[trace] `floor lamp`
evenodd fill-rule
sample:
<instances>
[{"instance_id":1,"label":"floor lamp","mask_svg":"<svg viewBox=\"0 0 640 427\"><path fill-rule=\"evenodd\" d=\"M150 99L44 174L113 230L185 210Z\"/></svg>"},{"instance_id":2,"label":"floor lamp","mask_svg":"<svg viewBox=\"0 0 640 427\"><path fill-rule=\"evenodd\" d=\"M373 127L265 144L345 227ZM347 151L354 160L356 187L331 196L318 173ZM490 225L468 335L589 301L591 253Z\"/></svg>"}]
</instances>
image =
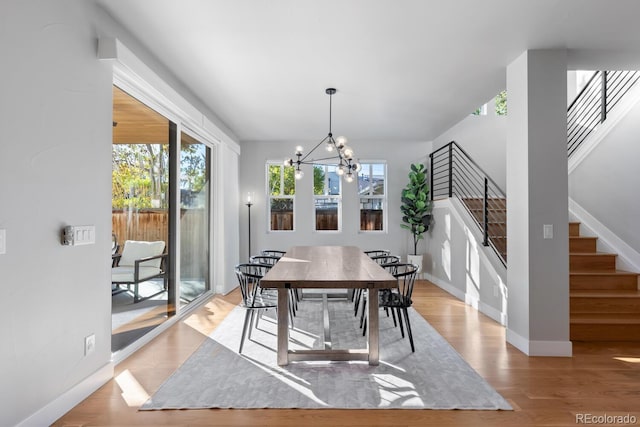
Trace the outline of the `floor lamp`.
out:
<instances>
[{"instance_id":1,"label":"floor lamp","mask_svg":"<svg viewBox=\"0 0 640 427\"><path fill-rule=\"evenodd\" d=\"M247 200L246 205L248 208L248 258L252 257L251 246L251 206L253 205L250 191L247 195Z\"/></svg>"}]
</instances>

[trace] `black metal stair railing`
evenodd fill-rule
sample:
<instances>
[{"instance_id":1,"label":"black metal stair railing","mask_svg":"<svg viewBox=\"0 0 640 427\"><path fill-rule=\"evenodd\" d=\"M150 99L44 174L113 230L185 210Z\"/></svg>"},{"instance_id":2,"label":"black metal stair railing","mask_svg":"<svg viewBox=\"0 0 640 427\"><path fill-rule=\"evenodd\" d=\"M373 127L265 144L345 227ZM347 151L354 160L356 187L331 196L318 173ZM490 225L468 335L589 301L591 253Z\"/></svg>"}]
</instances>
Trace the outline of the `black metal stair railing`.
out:
<instances>
[{"instance_id":1,"label":"black metal stair railing","mask_svg":"<svg viewBox=\"0 0 640 427\"><path fill-rule=\"evenodd\" d=\"M602 123L606 120L608 114L640 78L640 71L596 71L568 108L567 118L568 124L567 130L568 152L569 157L574 153L591 133Z\"/></svg>"},{"instance_id":2,"label":"black metal stair railing","mask_svg":"<svg viewBox=\"0 0 640 427\"><path fill-rule=\"evenodd\" d=\"M482 231L484 246L491 246L505 266L507 257L506 250L506 195L500 188L455 141L451 142L430 154L430 168L431 198L456 197L460 200Z\"/></svg>"}]
</instances>

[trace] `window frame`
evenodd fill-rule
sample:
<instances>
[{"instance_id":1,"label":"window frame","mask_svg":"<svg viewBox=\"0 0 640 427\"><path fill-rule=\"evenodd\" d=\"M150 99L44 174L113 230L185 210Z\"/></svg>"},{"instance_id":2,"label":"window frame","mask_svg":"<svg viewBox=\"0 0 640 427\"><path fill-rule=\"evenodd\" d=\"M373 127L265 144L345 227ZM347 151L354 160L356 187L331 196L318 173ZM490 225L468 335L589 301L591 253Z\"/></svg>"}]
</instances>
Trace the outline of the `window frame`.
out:
<instances>
[{"instance_id":1,"label":"window frame","mask_svg":"<svg viewBox=\"0 0 640 427\"><path fill-rule=\"evenodd\" d=\"M285 166L281 161L268 160L265 164L265 191L267 203L266 215L267 229L267 233L290 233L296 231L296 217L297 219L296 206L297 180L295 178L293 182L294 188L294 195L286 195L282 194L273 196L271 193L270 184L270 166L276 166L280 168L280 192L282 193L284 189L284 171L286 167L289 167L293 169L293 166ZM292 200L292 216L293 214L292 223L292 230L279 230L271 228L271 213L272 199L288 199Z\"/></svg>"},{"instance_id":2,"label":"window frame","mask_svg":"<svg viewBox=\"0 0 640 427\"><path fill-rule=\"evenodd\" d=\"M336 168L336 165L326 164L314 164L313 167L314 173L312 181L312 193L313 199L312 212L314 220L313 219L314 227L312 231L322 233L342 233L342 209L343 181L339 176L337 177L339 184L339 194L335 195L327 194L331 191L328 184L329 176L328 168L331 167ZM337 223L338 225L336 230L321 230L317 228L317 219L316 217L317 213L316 200L337 200L338 204L337 219ZM324 177L323 194L319 195L315 194L315 167L323 167L324 171Z\"/></svg>"},{"instance_id":3,"label":"window frame","mask_svg":"<svg viewBox=\"0 0 640 427\"><path fill-rule=\"evenodd\" d=\"M373 176L373 165L382 165L384 170L384 179L383 194L381 195L370 194L366 195L361 195L358 187L358 194L358 233L388 233L388 191L389 185L388 181L389 177L388 170L388 164L386 160L361 160L360 162L362 169L358 173L358 186L359 184L360 174L363 170L365 166L369 166L369 177ZM382 230L363 230L361 227L362 203L362 199L378 199L382 200Z\"/></svg>"}]
</instances>

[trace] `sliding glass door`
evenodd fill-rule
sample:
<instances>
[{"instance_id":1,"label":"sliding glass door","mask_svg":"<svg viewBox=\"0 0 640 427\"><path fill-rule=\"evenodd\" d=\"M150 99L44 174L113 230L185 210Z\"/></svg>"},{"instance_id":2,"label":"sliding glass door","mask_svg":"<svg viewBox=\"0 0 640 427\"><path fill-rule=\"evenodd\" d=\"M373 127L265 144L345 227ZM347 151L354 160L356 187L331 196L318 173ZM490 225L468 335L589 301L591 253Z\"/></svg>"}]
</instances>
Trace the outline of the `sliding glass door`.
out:
<instances>
[{"instance_id":1,"label":"sliding glass door","mask_svg":"<svg viewBox=\"0 0 640 427\"><path fill-rule=\"evenodd\" d=\"M166 118L114 85L113 90L112 200L112 233L113 237L112 266L112 352L119 351L162 323L175 313L169 269L171 264L170 225L170 150L171 130L176 127ZM153 260L140 263L141 259L155 256Z\"/></svg>"},{"instance_id":2,"label":"sliding glass door","mask_svg":"<svg viewBox=\"0 0 640 427\"><path fill-rule=\"evenodd\" d=\"M210 238L210 216L211 208L210 197L211 149L187 133L182 131L180 149L180 292L181 303L189 303L210 288L209 282L210 268L209 258Z\"/></svg>"}]
</instances>

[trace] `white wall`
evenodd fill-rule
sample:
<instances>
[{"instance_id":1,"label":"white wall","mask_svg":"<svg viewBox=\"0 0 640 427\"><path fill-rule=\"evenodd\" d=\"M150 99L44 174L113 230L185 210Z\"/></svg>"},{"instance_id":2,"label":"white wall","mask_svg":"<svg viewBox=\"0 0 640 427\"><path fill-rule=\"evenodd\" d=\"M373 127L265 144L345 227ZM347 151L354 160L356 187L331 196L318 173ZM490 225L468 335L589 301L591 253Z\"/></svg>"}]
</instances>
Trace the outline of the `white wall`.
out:
<instances>
[{"instance_id":1,"label":"white wall","mask_svg":"<svg viewBox=\"0 0 640 427\"><path fill-rule=\"evenodd\" d=\"M491 248L482 247L482 233L460 202L454 198L435 201L433 213L433 226L427 234L427 253L424 263L424 268L428 279L453 295L471 305L502 324L506 324L506 270Z\"/></svg>"},{"instance_id":2,"label":"white wall","mask_svg":"<svg viewBox=\"0 0 640 427\"><path fill-rule=\"evenodd\" d=\"M125 39L148 65L199 109L202 104L180 84L171 78L171 74L103 12L94 8L93 3L79 0L6 0L0 3L0 53L6 66L0 67L0 128L3 136L0 142L0 229L7 229L7 253L0 256L0 286L5 304L0 314L0 425L48 425L90 393L112 374L111 349L110 247L111 243L111 156L112 74L110 61L97 60L97 38L104 35ZM96 226L96 245L69 247L60 245L60 230L68 224L82 225L91 224ZM225 231L226 246L237 253L237 231L230 220ZM96 334L96 350L84 357L84 337ZM228 182L219 183L224 188L237 189L237 176L230 175ZM237 217L237 208L232 205L225 212L227 218ZM218 122L211 112L202 110L213 123Z\"/></svg>"},{"instance_id":3,"label":"white wall","mask_svg":"<svg viewBox=\"0 0 640 427\"><path fill-rule=\"evenodd\" d=\"M426 162L426 154L432 150L429 142L369 143L362 141L351 141L350 144L360 160L386 160L388 177L388 229L387 233L373 232L359 232L359 208L356 183L343 183L342 232L314 232L314 222L311 166L306 165L304 178L296 183L295 232L268 232L267 212L265 203L266 187L265 163L269 160L274 160L280 163L287 157L292 157L297 144L276 142L248 142L242 144L242 153L240 161L240 194L245 195L250 191L254 193L255 200L251 210L252 250L254 254L263 249L285 249L294 245L354 245L366 249L384 248L404 257L412 246L409 233L401 228L400 194L407 182L411 163ZM240 259L245 261L248 257L247 210L243 196L240 220ZM303 147L310 148L315 143L302 143Z\"/></svg>"},{"instance_id":4,"label":"white wall","mask_svg":"<svg viewBox=\"0 0 640 427\"><path fill-rule=\"evenodd\" d=\"M506 116L499 116L495 114L495 100L489 100L487 107L487 115L470 115L433 140L434 151L453 140L464 149L471 157L498 185L506 193Z\"/></svg>"},{"instance_id":5,"label":"white wall","mask_svg":"<svg viewBox=\"0 0 640 427\"><path fill-rule=\"evenodd\" d=\"M640 253L640 228L637 223L640 216L640 198L638 197L637 184L640 179L638 172L638 160L640 160L640 145L637 140L640 133L640 103L638 103L601 141L569 176L569 191L570 197L636 251Z\"/></svg>"},{"instance_id":6,"label":"white wall","mask_svg":"<svg viewBox=\"0 0 640 427\"><path fill-rule=\"evenodd\" d=\"M111 222L110 218L111 172L111 69L96 59L96 33L86 16L91 13L89 6L77 1L40 2L2 1L0 8L1 23L0 50L4 64L1 78L0 125L3 135L0 145L0 228L7 229L7 253L0 256L0 282L4 303L0 315L0 425L14 425L108 363L110 359L111 314L109 284ZM96 245L69 247L60 245L60 229L68 224L96 226ZM83 337L96 333L96 352L84 358Z\"/></svg>"}]
</instances>

